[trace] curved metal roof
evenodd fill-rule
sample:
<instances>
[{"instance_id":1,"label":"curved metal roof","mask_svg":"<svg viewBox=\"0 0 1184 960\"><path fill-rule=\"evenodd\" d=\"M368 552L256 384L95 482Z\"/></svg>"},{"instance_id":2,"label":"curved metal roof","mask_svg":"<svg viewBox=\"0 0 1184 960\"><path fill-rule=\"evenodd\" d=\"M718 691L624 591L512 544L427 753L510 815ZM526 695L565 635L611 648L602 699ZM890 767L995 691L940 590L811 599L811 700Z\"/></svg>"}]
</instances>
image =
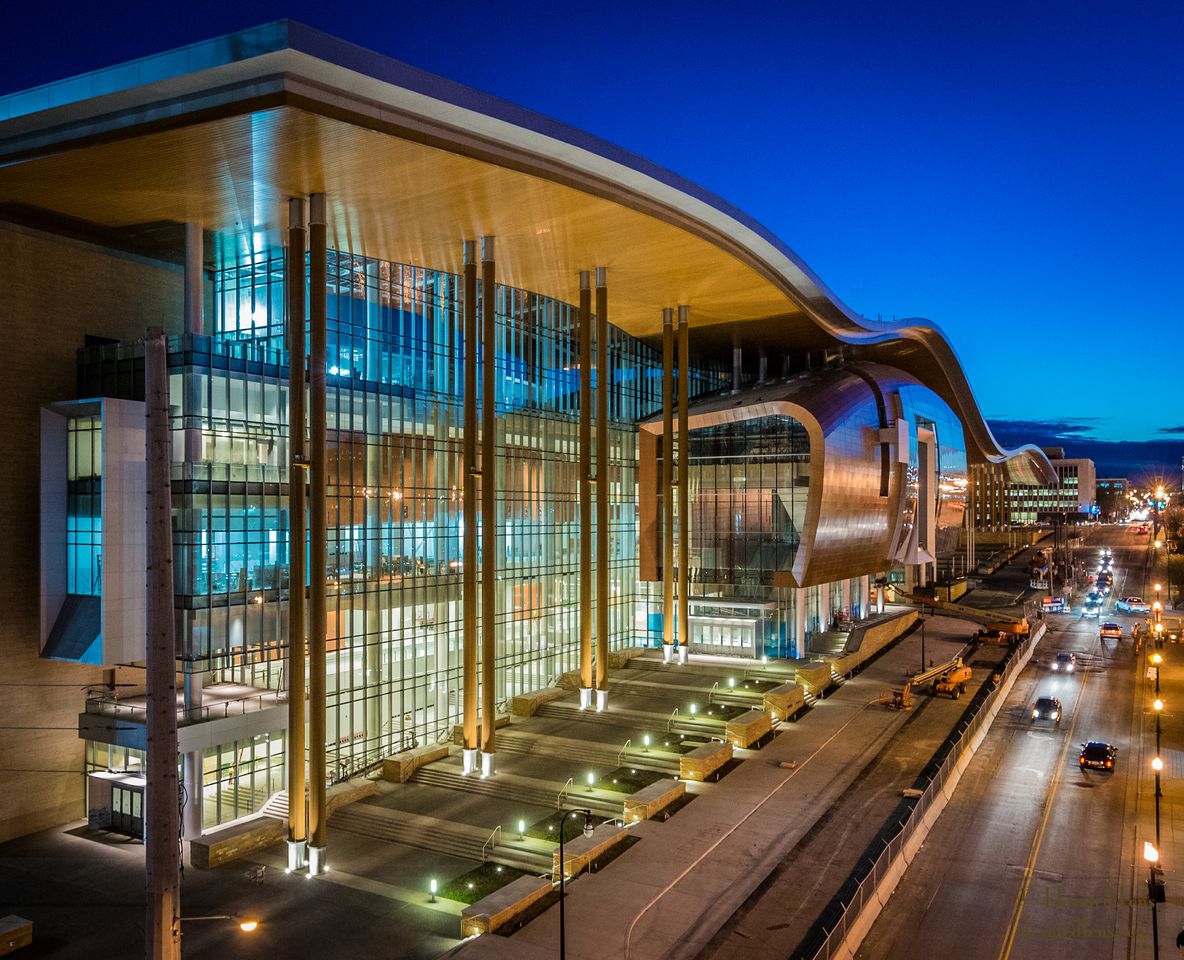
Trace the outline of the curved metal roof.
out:
<instances>
[{"instance_id":1,"label":"curved metal roof","mask_svg":"<svg viewBox=\"0 0 1184 960\"><path fill-rule=\"evenodd\" d=\"M114 229L134 229L151 223L197 221L210 230L259 234L281 243L286 197L313 192L329 194L334 244L367 255L458 270L460 239L497 235L500 280L574 303L580 270L608 266L612 323L640 337L658 333L662 307L689 303L695 328L757 327L775 342L821 346L843 343L912 374L937 391L962 417L974 452L986 462L1006 462L1017 481L1052 480L1053 470L1036 446L1004 451L991 435L948 338L925 320L891 324L867 320L847 308L781 239L722 199L659 166L572 127L290 21L279 22L0 98L0 208L32 208Z\"/></svg>"}]
</instances>

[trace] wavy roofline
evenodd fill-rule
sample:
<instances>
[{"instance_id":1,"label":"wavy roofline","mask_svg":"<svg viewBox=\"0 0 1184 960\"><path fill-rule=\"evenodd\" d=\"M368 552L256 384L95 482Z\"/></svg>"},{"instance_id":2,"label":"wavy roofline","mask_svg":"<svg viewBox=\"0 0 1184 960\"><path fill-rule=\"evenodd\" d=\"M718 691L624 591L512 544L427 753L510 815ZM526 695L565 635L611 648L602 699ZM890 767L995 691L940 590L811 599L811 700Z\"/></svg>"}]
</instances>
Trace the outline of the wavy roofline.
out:
<instances>
[{"instance_id":1,"label":"wavy roofline","mask_svg":"<svg viewBox=\"0 0 1184 960\"><path fill-rule=\"evenodd\" d=\"M291 20L281 20L0 98L0 164L70 148L102 136L135 136L137 126L162 123L172 114L181 124L187 110L209 109L211 96L222 97L224 107L256 98L265 79L307 103L350 113L372 126L384 110L401 123L411 116L434 136L465 152L492 143L534 175L556 179L569 175L573 185L676 223L733 254L779 288L816 327L840 343L871 347L905 341L918 345L929 357L928 369L908 371L952 401L982 461L1006 465L1012 478L1021 482L1055 482L1055 470L1036 445L1002 448L987 424L950 340L936 324L920 318L896 323L869 320L846 306L783 240L754 218L707 189L639 155L564 123Z\"/></svg>"}]
</instances>

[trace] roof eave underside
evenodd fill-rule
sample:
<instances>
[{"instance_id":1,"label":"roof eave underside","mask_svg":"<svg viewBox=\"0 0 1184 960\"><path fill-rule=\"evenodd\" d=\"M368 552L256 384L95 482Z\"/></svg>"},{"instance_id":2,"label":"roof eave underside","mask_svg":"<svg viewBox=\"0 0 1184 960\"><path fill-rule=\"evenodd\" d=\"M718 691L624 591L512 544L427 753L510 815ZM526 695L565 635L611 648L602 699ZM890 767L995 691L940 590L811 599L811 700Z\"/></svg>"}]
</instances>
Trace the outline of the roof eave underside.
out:
<instances>
[{"instance_id":1,"label":"roof eave underside","mask_svg":"<svg viewBox=\"0 0 1184 960\"><path fill-rule=\"evenodd\" d=\"M820 331L841 343L865 346L874 352L909 342L922 349L918 364L897 356L894 362L934 388L961 416L973 445L985 462L1013 462L1013 469L1056 477L1048 461L1034 446L1008 451L999 446L981 414L950 342L935 325L920 321L892 324L867 320L847 308L782 241L757 222L709 192L644 159L590 135L507 102L294 23L281 22L171 53L176 71L160 79L72 101L0 122L0 166L216 117L248 113L267 106L290 104L566 184L676 225L733 254L781 291Z\"/></svg>"}]
</instances>

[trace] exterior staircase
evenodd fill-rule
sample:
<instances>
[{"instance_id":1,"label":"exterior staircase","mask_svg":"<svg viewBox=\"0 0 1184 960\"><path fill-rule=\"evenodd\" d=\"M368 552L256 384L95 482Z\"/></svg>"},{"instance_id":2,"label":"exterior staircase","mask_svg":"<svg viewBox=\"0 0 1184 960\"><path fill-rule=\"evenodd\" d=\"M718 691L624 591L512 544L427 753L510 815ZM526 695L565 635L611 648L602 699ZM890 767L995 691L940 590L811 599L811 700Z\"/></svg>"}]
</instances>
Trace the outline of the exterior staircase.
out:
<instances>
[{"instance_id":1,"label":"exterior staircase","mask_svg":"<svg viewBox=\"0 0 1184 960\"><path fill-rule=\"evenodd\" d=\"M697 716L693 719L679 714L672 721L670 715L662 713L615 709L611 707L602 713L591 710L580 711L577 703L551 702L540 706L536 715L546 717L571 721L579 718L580 722L601 724L625 728L635 732L640 732L647 729L656 732L673 732L691 735L712 736L722 736L725 726L724 721Z\"/></svg>"},{"instance_id":2,"label":"exterior staircase","mask_svg":"<svg viewBox=\"0 0 1184 960\"><path fill-rule=\"evenodd\" d=\"M535 754L572 760L579 763L604 768L614 768L622 766L676 775L679 770L678 760L642 750L640 742L623 749L607 744L591 743L577 739L516 732L512 730L502 730L497 733L498 750L518 755Z\"/></svg>"},{"instance_id":3,"label":"exterior staircase","mask_svg":"<svg viewBox=\"0 0 1184 960\"><path fill-rule=\"evenodd\" d=\"M536 874L549 874L552 869L552 851L556 844L530 838L520 840L513 835L503 838L501 831L490 832L478 827L392 809L368 802L358 802L336 812L330 820L331 827L360 835L469 860L495 862Z\"/></svg>"},{"instance_id":4,"label":"exterior staircase","mask_svg":"<svg viewBox=\"0 0 1184 960\"><path fill-rule=\"evenodd\" d=\"M503 773L484 779L463 774L460 764L450 761L440 761L420 768L410 777L410 782L476 794L491 796L528 805L557 809L560 805L559 796L563 794L565 804L587 807L598 815L608 818L622 818L625 795L601 790L590 792L575 785L565 788L564 784Z\"/></svg>"}]
</instances>

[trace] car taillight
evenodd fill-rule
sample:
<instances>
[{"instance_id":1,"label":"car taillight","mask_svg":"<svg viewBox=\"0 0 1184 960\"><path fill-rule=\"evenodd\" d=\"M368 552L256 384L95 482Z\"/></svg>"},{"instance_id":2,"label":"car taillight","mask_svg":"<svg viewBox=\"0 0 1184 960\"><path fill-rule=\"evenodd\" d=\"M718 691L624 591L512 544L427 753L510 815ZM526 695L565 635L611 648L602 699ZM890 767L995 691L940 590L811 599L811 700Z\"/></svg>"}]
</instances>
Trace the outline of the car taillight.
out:
<instances>
[{"instance_id":1,"label":"car taillight","mask_svg":"<svg viewBox=\"0 0 1184 960\"><path fill-rule=\"evenodd\" d=\"M1112 765L1112 761L1108 760L1105 763L1106 768L1110 768Z\"/></svg>"},{"instance_id":2,"label":"car taillight","mask_svg":"<svg viewBox=\"0 0 1184 960\"><path fill-rule=\"evenodd\" d=\"M1080 756L1082 757L1079 757L1079 764L1083 766L1085 765L1086 761L1084 756Z\"/></svg>"}]
</instances>

